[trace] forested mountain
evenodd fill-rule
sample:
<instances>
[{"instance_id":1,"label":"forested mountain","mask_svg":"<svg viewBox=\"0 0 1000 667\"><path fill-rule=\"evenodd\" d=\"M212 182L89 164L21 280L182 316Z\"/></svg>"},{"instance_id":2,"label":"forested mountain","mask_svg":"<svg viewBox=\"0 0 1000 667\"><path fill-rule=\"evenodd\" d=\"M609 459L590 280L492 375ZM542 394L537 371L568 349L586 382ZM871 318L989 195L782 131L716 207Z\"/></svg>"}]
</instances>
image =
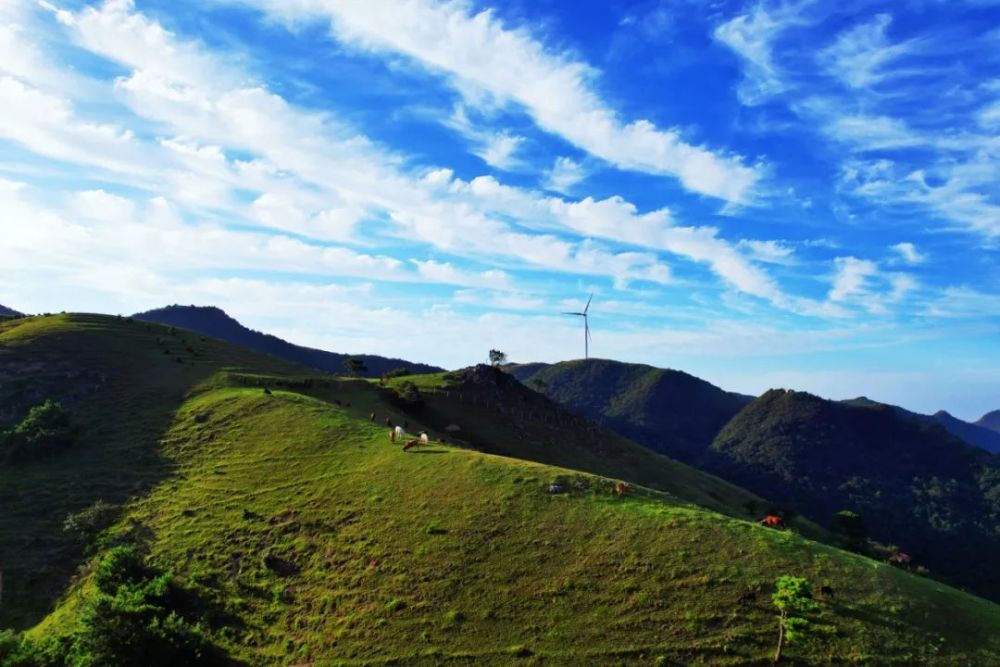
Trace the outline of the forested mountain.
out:
<instances>
[{"instance_id":1,"label":"forested mountain","mask_svg":"<svg viewBox=\"0 0 1000 667\"><path fill-rule=\"evenodd\" d=\"M752 397L725 391L703 380L683 372L609 360L591 359L572 361L549 365L531 364L510 367L509 372L529 386L573 410L649 448L686 462L696 462L721 429Z\"/></svg>"},{"instance_id":2,"label":"forested mountain","mask_svg":"<svg viewBox=\"0 0 1000 667\"><path fill-rule=\"evenodd\" d=\"M849 509L861 515L875 539L896 544L934 571L982 594L1000 598L1000 572L992 565L1000 559L1000 460L958 439L936 422L907 418L888 405L854 405L822 399L804 392L771 390L743 409L717 436L702 464L704 468L827 525L836 512Z\"/></svg>"}]
</instances>

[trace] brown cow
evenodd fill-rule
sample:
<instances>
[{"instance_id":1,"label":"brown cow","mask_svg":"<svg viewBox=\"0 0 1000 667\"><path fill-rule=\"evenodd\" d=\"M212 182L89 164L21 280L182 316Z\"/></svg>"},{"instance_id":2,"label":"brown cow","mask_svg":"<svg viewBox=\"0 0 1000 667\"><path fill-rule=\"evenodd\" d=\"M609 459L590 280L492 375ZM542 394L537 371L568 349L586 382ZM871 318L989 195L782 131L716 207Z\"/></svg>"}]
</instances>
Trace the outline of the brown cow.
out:
<instances>
[{"instance_id":1,"label":"brown cow","mask_svg":"<svg viewBox=\"0 0 1000 667\"><path fill-rule=\"evenodd\" d=\"M421 443L417 440L408 440L403 446L403 451L405 452L419 445Z\"/></svg>"},{"instance_id":2,"label":"brown cow","mask_svg":"<svg viewBox=\"0 0 1000 667\"><path fill-rule=\"evenodd\" d=\"M785 525L783 517L779 515L767 515L760 521L761 525L773 528L780 529L785 527Z\"/></svg>"},{"instance_id":3,"label":"brown cow","mask_svg":"<svg viewBox=\"0 0 1000 667\"><path fill-rule=\"evenodd\" d=\"M394 429L390 429L389 434L390 442L394 443L396 440L396 434Z\"/></svg>"},{"instance_id":4,"label":"brown cow","mask_svg":"<svg viewBox=\"0 0 1000 667\"><path fill-rule=\"evenodd\" d=\"M628 484L624 482L619 482L615 485L614 492L616 495L621 496L625 495L629 492L630 488Z\"/></svg>"}]
</instances>

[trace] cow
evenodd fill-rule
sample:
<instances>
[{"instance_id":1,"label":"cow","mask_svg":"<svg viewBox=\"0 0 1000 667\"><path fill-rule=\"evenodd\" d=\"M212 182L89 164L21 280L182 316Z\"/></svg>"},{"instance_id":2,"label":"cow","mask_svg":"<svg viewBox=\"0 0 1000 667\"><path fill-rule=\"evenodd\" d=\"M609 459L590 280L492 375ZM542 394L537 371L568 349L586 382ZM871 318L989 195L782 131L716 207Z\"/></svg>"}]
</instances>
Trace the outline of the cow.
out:
<instances>
[{"instance_id":1,"label":"cow","mask_svg":"<svg viewBox=\"0 0 1000 667\"><path fill-rule=\"evenodd\" d=\"M419 439L422 445L423 444L429 444L429 438L427 433L422 431L419 435Z\"/></svg>"},{"instance_id":2,"label":"cow","mask_svg":"<svg viewBox=\"0 0 1000 667\"><path fill-rule=\"evenodd\" d=\"M630 488L628 484L620 481L615 485L614 489L614 493L619 496L623 496L629 493Z\"/></svg>"},{"instance_id":3,"label":"cow","mask_svg":"<svg viewBox=\"0 0 1000 667\"><path fill-rule=\"evenodd\" d=\"M767 515L760 521L761 525L773 528L780 529L784 528L785 525L783 517L779 515Z\"/></svg>"},{"instance_id":4,"label":"cow","mask_svg":"<svg viewBox=\"0 0 1000 667\"><path fill-rule=\"evenodd\" d=\"M403 451L406 452L413 448L418 446L421 443L417 440L408 440L403 446Z\"/></svg>"},{"instance_id":5,"label":"cow","mask_svg":"<svg viewBox=\"0 0 1000 667\"><path fill-rule=\"evenodd\" d=\"M391 421L390 417L386 416L384 422L386 426L391 427L393 426L392 419Z\"/></svg>"},{"instance_id":6,"label":"cow","mask_svg":"<svg viewBox=\"0 0 1000 667\"><path fill-rule=\"evenodd\" d=\"M376 418L376 413L372 412L371 414L370 412L369 419L373 424Z\"/></svg>"},{"instance_id":7,"label":"cow","mask_svg":"<svg viewBox=\"0 0 1000 667\"><path fill-rule=\"evenodd\" d=\"M389 434L389 438L391 443L395 443L395 442L397 438L397 434L395 430L390 429Z\"/></svg>"},{"instance_id":8,"label":"cow","mask_svg":"<svg viewBox=\"0 0 1000 667\"><path fill-rule=\"evenodd\" d=\"M827 597L834 597L834 591L832 587L828 585L823 585L820 589L820 594Z\"/></svg>"},{"instance_id":9,"label":"cow","mask_svg":"<svg viewBox=\"0 0 1000 667\"><path fill-rule=\"evenodd\" d=\"M396 438L402 440L405 435L405 432L403 428L399 426L395 426L393 430L395 434Z\"/></svg>"}]
</instances>

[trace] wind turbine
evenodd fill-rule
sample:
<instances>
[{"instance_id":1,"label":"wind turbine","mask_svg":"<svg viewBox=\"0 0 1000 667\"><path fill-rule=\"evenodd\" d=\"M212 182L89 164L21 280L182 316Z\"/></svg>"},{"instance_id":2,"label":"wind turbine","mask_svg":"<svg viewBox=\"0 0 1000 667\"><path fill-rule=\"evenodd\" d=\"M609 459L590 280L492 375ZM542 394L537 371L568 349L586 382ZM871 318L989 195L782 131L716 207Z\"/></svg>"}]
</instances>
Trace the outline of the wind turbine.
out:
<instances>
[{"instance_id":1,"label":"wind turbine","mask_svg":"<svg viewBox=\"0 0 1000 667\"><path fill-rule=\"evenodd\" d=\"M582 316L584 323L585 353L585 359L589 358L589 341L591 340L591 336L589 328L588 315L589 307L593 297L593 293L591 293L586 305L582 312L566 312L562 313L565 315Z\"/></svg>"}]
</instances>

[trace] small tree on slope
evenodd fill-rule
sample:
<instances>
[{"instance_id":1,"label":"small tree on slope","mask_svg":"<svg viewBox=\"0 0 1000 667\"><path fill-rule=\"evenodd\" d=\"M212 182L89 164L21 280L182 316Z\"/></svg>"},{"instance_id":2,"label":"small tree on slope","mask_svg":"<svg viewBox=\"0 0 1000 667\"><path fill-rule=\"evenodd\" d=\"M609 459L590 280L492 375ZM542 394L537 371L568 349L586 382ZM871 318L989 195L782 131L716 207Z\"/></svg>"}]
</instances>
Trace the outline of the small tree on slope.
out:
<instances>
[{"instance_id":1,"label":"small tree on slope","mask_svg":"<svg viewBox=\"0 0 1000 667\"><path fill-rule=\"evenodd\" d=\"M818 608L808 582L805 578L783 575L777 578L775 590L772 596L772 601L780 612L778 616L779 634L776 651L773 662L780 662L784 641L794 641L805 635L809 626L809 622L803 615Z\"/></svg>"}]
</instances>

